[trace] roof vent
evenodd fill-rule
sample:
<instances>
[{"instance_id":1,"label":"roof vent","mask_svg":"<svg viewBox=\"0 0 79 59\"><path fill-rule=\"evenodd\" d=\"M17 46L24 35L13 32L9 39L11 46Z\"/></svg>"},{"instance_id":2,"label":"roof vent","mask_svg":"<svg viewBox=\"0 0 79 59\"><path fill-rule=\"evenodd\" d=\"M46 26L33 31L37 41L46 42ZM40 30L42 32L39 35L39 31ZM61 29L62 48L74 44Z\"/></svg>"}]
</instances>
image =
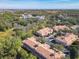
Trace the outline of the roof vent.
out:
<instances>
[{"instance_id":1,"label":"roof vent","mask_svg":"<svg viewBox=\"0 0 79 59\"><path fill-rule=\"evenodd\" d=\"M33 46L35 47L35 48L39 46L37 44Z\"/></svg>"},{"instance_id":2,"label":"roof vent","mask_svg":"<svg viewBox=\"0 0 79 59\"><path fill-rule=\"evenodd\" d=\"M55 55L53 54L52 52L50 55L51 57Z\"/></svg>"}]
</instances>

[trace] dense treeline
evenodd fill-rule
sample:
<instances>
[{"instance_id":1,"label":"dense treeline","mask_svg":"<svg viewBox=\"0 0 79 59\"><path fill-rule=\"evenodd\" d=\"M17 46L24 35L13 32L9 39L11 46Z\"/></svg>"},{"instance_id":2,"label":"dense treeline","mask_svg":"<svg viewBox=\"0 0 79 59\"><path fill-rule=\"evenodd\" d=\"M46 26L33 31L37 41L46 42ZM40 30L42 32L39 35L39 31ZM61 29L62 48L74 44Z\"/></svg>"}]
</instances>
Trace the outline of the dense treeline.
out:
<instances>
[{"instance_id":1,"label":"dense treeline","mask_svg":"<svg viewBox=\"0 0 79 59\"><path fill-rule=\"evenodd\" d=\"M68 25L66 26L79 25L79 19L77 18L69 17L64 15L60 12L57 13L57 11L51 12L53 11L46 11L42 10L44 11L37 11L36 14L34 10L34 12L32 10L32 12L30 11L26 12L28 11L22 11L10 12L6 11L2 13L0 13L0 59L19 59L17 58L22 59L37 59L37 57L33 55L29 52L22 48L22 40L26 39L25 38L33 36L33 32L34 33L38 30L42 28L47 26L52 28L54 25L63 24ZM41 20L30 18L31 19L26 19L20 18L20 14L26 13L24 12L29 13L36 15L44 15L46 16L44 20L41 19ZM73 47L71 47L71 50L74 50L76 54L76 50L77 52L79 48L75 48L75 51ZM78 31L79 29L76 29L78 30L73 32L78 32ZM79 56L78 53L77 55ZM78 34L79 34L79 33L76 33ZM71 53L73 53L72 51Z\"/></svg>"}]
</instances>

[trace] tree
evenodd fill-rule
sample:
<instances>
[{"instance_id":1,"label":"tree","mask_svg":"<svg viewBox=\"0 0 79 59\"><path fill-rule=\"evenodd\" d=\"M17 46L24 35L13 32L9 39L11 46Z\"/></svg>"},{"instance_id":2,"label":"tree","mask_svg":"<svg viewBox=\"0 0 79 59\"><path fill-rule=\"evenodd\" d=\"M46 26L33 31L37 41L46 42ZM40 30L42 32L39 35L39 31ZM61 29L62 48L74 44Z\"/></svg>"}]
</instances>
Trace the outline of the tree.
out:
<instances>
[{"instance_id":1,"label":"tree","mask_svg":"<svg viewBox=\"0 0 79 59\"><path fill-rule=\"evenodd\" d=\"M70 58L73 59L79 59L79 45L72 45L70 48Z\"/></svg>"},{"instance_id":2,"label":"tree","mask_svg":"<svg viewBox=\"0 0 79 59\"><path fill-rule=\"evenodd\" d=\"M5 58L10 58L8 57L12 58L10 57L14 58L13 57L15 58L17 54L17 51L19 51L21 47L22 43L21 44L21 39L17 37L13 37L12 34L13 34L12 30L14 29L10 29L8 30L4 31L6 32L0 32L1 36L0 34L0 47L1 45L0 50L0 57L4 59Z\"/></svg>"},{"instance_id":3,"label":"tree","mask_svg":"<svg viewBox=\"0 0 79 59\"><path fill-rule=\"evenodd\" d=\"M8 30L7 30L4 32L0 32L0 58L3 59L16 59L17 55L18 56L23 59L30 59L28 58L32 59L30 58L36 59L36 57L30 53L27 52L27 50L23 50L22 46L21 48L22 44L21 38L17 36L13 36L14 32L13 33L13 28Z\"/></svg>"}]
</instances>

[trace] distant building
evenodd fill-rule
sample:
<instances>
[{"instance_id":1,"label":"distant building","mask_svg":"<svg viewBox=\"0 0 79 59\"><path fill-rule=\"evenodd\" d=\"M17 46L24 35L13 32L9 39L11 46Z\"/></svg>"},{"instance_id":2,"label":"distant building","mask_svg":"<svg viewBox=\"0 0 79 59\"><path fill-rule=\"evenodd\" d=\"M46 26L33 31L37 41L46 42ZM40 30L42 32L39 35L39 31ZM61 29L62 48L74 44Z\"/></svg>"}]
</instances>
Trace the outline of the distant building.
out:
<instances>
[{"instance_id":1,"label":"distant building","mask_svg":"<svg viewBox=\"0 0 79 59\"><path fill-rule=\"evenodd\" d=\"M62 52L54 48L52 49L49 48L51 47L47 44L42 44L38 42L37 42L35 37L30 37L32 38L27 38L27 39L23 41L24 47L30 51L40 59L63 59L65 56L66 55Z\"/></svg>"},{"instance_id":2,"label":"distant building","mask_svg":"<svg viewBox=\"0 0 79 59\"><path fill-rule=\"evenodd\" d=\"M42 29L41 29L37 31L37 35L42 36L47 36L53 32L53 29L47 27Z\"/></svg>"},{"instance_id":3,"label":"distant building","mask_svg":"<svg viewBox=\"0 0 79 59\"><path fill-rule=\"evenodd\" d=\"M37 16L34 18L40 19L38 20L42 19L45 19L45 16Z\"/></svg>"},{"instance_id":4,"label":"distant building","mask_svg":"<svg viewBox=\"0 0 79 59\"><path fill-rule=\"evenodd\" d=\"M70 46L73 42L77 40L77 36L75 34L71 33L66 33L66 35L64 36L57 36L56 39L59 43L60 42L66 46Z\"/></svg>"},{"instance_id":5,"label":"distant building","mask_svg":"<svg viewBox=\"0 0 79 59\"><path fill-rule=\"evenodd\" d=\"M79 25L75 25L71 26L72 29L76 29L79 28Z\"/></svg>"},{"instance_id":6,"label":"distant building","mask_svg":"<svg viewBox=\"0 0 79 59\"><path fill-rule=\"evenodd\" d=\"M45 16L40 16L36 15L38 16L34 16L31 14L22 14L20 18L28 19L31 18L35 18L40 20L41 19L45 19Z\"/></svg>"},{"instance_id":7,"label":"distant building","mask_svg":"<svg viewBox=\"0 0 79 59\"><path fill-rule=\"evenodd\" d=\"M34 17L30 14L22 14L22 17L25 19L29 18L33 18Z\"/></svg>"},{"instance_id":8,"label":"distant building","mask_svg":"<svg viewBox=\"0 0 79 59\"><path fill-rule=\"evenodd\" d=\"M79 36L78 34L77 41L78 43L79 41Z\"/></svg>"},{"instance_id":9,"label":"distant building","mask_svg":"<svg viewBox=\"0 0 79 59\"><path fill-rule=\"evenodd\" d=\"M52 28L56 31L63 30L66 29L70 29L65 25L56 25Z\"/></svg>"},{"instance_id":10,"label":"distant building","mask_svg":"<svg viewBox=\"0 0 79 59\"><path fill-rule=\"evenodd\" d=\"M59 14L58 17L60 19L68 19L70 18L66 15L68 14Z\"/></svg>"}]
</instances>

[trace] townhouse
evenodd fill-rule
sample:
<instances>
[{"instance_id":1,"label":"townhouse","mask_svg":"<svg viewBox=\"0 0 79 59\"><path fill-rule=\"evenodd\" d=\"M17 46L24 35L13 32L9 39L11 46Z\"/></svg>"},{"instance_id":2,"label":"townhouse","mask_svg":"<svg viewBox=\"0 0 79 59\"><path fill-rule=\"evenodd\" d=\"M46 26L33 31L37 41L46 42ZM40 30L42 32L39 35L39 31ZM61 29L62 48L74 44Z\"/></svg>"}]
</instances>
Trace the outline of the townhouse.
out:
<instances>
[{"instance_id":1,"label":"townhouse","mask_svg":"<svg viewBox=\"0 0 79 59\"><path fill-rule=\"evenodd\" d=\"M54 31L56 31L68 29L69 31L69 29L70 28L65 25L56 25L53 27Z\"/></svg>"},{"instance_id":2,"label":"townhouse","mask_svg":"<svg viewBox=\"0 0 79 59\"><path fill-rule=\"evenodd\" d=\"M60 42L66 46L70 46L73 42L77 40L77 36L75 34L71 33L67 33L63 36L62 34L62 36L58 36L56 37L56 41Z\"/></svg>"},{"instance_id":3,"label":"townhouse","mask_svg":"<svg viewBox=\"0 0 79 59\"><path fill-rule=\"evenodd\" d=\"M53 29L52 29L48 27L41 29L36 32L37 35L42 36L47 36L53 32Z\"/></svg>"},{"instance_id":4,"label":"townhouse","mask_svg":"<svg viewBox=\"0 0 79 59\"><path fill-rule=\"evenodd\" d=\"M51 47L51 45L45 42L46 43L41 43L38 41L38 37L34 36L33 37L25 39L23 42L23 47L31 52L35 55L40 59L64 59L66 56L67 55L63 52L53 47ZM54 37L54 35L52 39L49 39L51 40L49 41L54 40L59 43L60 43L65 46L70 46L73 42L77 40L78 36L74 35L76 34L70 33L65 33L65 35L58 36ZM36 32L36 36L37 35L41 37L49 37L49 34L53 33L53 29L48 27L41 29ZM57 31L61 29L62 30L64 30L66 28L70 29L68 27L64 26L58 26L60 27L56 26L58 27L54 28L54 31L56 28ZM49 40L48 38L47 40ZM62 27L63 27L63 28L62 29ZM50 37L51 37L51 36L50 35Z\"/></svg>"},{"instance_id":5,"label":"townhouse","mask_svg":"<svg viewBox=\"0 0 79 59\"><path fill-rule=\"evenodd\" d=\"M51 47L47 44L46 43L42 44L38 42L37 41L35 37L30 37L32 38L27 38L27 39L23 41L24 47L30 51L40 59L63 59L65 56L66 55L62 52L54 48L52 49L49 48Z\"/></svg>"}]
</instances>

